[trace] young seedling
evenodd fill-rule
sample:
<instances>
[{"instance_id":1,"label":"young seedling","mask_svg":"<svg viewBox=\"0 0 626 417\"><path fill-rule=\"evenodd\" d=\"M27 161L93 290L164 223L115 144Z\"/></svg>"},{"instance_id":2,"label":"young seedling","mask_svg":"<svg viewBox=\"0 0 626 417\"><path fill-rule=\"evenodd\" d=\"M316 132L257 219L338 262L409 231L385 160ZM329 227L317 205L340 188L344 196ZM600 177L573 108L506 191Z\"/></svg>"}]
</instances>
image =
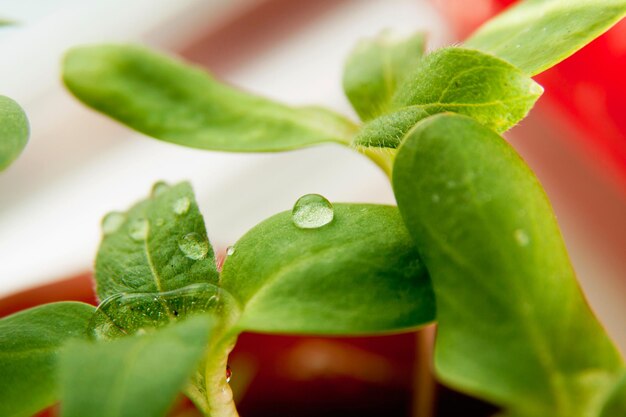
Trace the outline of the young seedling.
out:
<instances>
[{"instance_id":1,"label":"young seedling","mask_svg":"<svg viewBox=\"0 0 626 417\"><path fill-rule=\"evenodd\" d=\"M291 210L271 217L250 230L230 250L220 272L189 184L155 184L150 197L125 212L110 213L103 219L103 239L96 261L97 294L102 301L97 309L81 303L58 303L27 310L0 321L0 415L26 416L60 399L64 417L163 416L181 389L206 416L236 416L226 372L228 355L241 331L338 335L355 335L414 330L435 320L439 323L434 359L436 374L445 384L499 405L509 417L626 417L626 369L621 356L589 309L575 279L552 209L536 177L500 135L525 117L543 90L530 77L552 66L593 40L626 14L626 0L528 0L483 25L462 47L444 48L425 55L422 34L399 40L387 33L359 45L347 61L343 89L363 122L360 126L328 110L316 107L292 108L224 86L199 69L136 46L101 46L77 48L67 55L63 81L80 100L135 129L159 139L196 148L229 151L282 151L330 141L352 147L372 158L390 177L399 207L362 204L333 204L318 195L303 196Z\"/></svg>"}]
</instances>

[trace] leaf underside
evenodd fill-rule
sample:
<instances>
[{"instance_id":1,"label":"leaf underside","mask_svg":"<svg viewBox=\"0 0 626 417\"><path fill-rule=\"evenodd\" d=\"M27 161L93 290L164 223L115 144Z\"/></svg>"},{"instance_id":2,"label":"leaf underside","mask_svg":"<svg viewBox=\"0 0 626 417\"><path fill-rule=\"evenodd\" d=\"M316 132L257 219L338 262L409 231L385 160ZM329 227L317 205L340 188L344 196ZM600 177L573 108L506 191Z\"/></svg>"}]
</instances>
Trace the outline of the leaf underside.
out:
<instances>
[{"instance_id":1,"label":"leaf underside","mask_svg":"<svg viewBox=\"0 0 626 417\"><path fill-rule=\"evenodd\" d=\"M550 205L538 181L512 148L497 134L468 117L443 113L424 120L411 130L398 152L393 175L394 191L404 220L419 249L432 280L437 302L438 332L435 355L436 371L443 381L459 389L508 408L517 416L549 416L569 417L596 416L603 401L623 369L623 363L617 351L589 309L578 286Z\"/></svg>"},{"instance_id":2,"label":"leaf underside","mask_svg":"<svg viewBox=\"0 0 626 417\"><path fill-rule=\"evenodd\" d=\"M498 58L478 51L454 47L440 49L425 57L420 61L415 70L398 89L391 103L389 113L379 117L364 125L363 129L356 135L353 144L359 146L395 148L399 146L404 135L419 121L431 115L444 112L454 112L472 117L491 129L500 132L508 130L526 116L543 91L539 85L512 65Z\"/></svg>"}]
</instances>

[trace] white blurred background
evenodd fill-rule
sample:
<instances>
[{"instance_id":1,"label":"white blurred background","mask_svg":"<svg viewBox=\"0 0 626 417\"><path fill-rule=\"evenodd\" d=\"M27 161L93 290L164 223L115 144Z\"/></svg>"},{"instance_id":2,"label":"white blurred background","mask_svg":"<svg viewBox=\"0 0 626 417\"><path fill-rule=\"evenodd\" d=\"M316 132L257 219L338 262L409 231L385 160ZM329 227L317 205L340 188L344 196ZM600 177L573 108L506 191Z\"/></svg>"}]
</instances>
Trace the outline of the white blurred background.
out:
<instances>
[{"instance_id":1,"label":"white blurred background","mask_svg":"<svg viewBox=\"0 0 626 417\"><path fill-rule=\"evenodd\" d=\"M318 192L333 201L394 202L387 178L365 158L338 146L328 145L283 154L265 155L227 154L187 149L145 138L85 108L64 90L60 81L60 63L63 52L73 45L97 42L140 42L181 55L208 68L220 78L241 87L291 104L321 104L352 115L340 86L343 59L357 40L389 27L407 31L425 30L431 33L430 49L452 41L444 21L426 0L319 0L301 3L287 0L36 0L3 0L0 4L0 17L18 22L16 26L0 28L0 93L14 98L25 108L31 121L32 137L22 157L0 176L0 297L91 269L100 236L99 219L109 210L121 210L148 193L152 184L158 180L173 182L189 179L194 185L213 245L223 249L264 218L290 207L301 194ZM590 302L625 352L626 336L621 318L626 317L626 202L623 195L606 182L592 165L568 146L566 138L577 133L552 120L549 110L535 113L510 135L512 141L538 174L554 204L570 253Z\"/></svg>"}]
</instances>

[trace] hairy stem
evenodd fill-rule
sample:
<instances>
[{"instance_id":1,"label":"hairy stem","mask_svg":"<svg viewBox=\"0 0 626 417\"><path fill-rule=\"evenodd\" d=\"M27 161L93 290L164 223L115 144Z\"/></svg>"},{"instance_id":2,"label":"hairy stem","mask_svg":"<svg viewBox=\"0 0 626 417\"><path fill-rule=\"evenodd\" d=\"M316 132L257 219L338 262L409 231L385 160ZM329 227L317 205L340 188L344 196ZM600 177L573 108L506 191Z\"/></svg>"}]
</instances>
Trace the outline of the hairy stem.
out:
<instances>
[{"instance_id":1,"label":"hairy stem","mask_svg":"<svg viewBox=\"0 0 626 417\"><path fill-rule=\"evenodd\" d=\"M212 417L239 417L234 403L232 391L226 377L226 370L228 363L228 356L234 347L236 340L236 336L229 336L223 338L209 349L206 361L204 379L206 406L205 415Z\"/></svg>"}]
</instances>

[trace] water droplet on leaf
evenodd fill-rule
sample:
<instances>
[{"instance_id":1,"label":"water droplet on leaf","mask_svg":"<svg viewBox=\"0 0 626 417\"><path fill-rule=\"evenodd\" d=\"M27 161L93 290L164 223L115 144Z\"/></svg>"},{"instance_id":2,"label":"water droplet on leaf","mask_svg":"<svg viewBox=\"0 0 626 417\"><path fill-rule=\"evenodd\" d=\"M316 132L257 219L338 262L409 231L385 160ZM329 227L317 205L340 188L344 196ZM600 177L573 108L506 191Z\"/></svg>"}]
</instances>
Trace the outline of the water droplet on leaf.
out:
<instances>
[{"instance_id":1,"label":"water droplet on leaf","mask_svg":"<svg viewBox=\"0 0 626 417\"><path fill-rule=\"evenodd\" d=\"M229 365L227 365L226 368L225 374L226 378L226 382L229 383L231 379L232 375L232 371Z\"/></svg>"},{"instance_id":2,"label":"water droplet on leaf","mask_svg":"<svg viewBox=\"0 0 626 417\"><path fill-rule=\"evenodd\" d=\"M514 233L514 237L517 242L520 246L526 246L530 243L530 239L527 233L522 229L516 229Z\"/></svg>"},{"instance_id":3,"label":"water droplet on leaf","mask_svg":"<svg viewBox=\"0 0 626 417\"><path fill-rule=\"evenodd\" d=\"M157 181L153 186L151 192L151 196L153 197L157 197L167 191L170 187L166 182L162 181Z\"/></svg>"},{"instance_id":4,"label":"water droplet on leaf","mask_svg":"<svg viewBox=\"0 0 626 417\"><path fill-rule=\"evenodd\" d=\"M137 241L141 241L146 239L148 235L149 229L149 222L145 219L135 219L130 223L128 231L129 234L132 239Z\"/></svg>"},{"instance_id":5,"label":"water droplet on leaf","mask_svg":"<svg viewBox=\"0 0 626 417\"><path fill-rule=\"evenodd\" d=\"M174 202L173 208L174 212L178 215L182 215L188 212L191 203L188 197L181 197Z\"/></svg>"},{"instance_id":6,"label":"water droplet on leaf","mask_svg":"<svg viewBox=\"0 0 626 417\"><path fill-rule=\"evenodd\" d=\"M126 214L119 212L111 212L106 214L102 220L101 224L104 235L108 235L113 233L117 231L124 222L126 218Z\"/></svg>"},{"instance_id":7,"label":"water droplet on leaf","mask_svg":"<svg viewBox=\"0 0 626 417\"><path fill-rule=\"evenodd\" d=\"M184 236L179 240L178 245L181 251L189 258L195 260L200 260L206 257L209 249L209 244L206 238L197 233L193 232Z\"/></svg>"},{"instance_id":8,"label":"water droplet on leaf","mask_svg":"<svg viewBox=\"0 0 626 417\"><path fill-rule=\"evenodd\" d=\"M328 224L333 220L334 216L333 208L330 202L322 196L317 194L307 194L298 199L293 208L292 213L292 218L295 225L300 228L307 229L319 228Z\"/></svg>"},{"instance_id":9,"label":"water droplet on leaf","mask_svg":"<svg viewBox=\"0 0 626 417\"><path fill-rule=\"evenodd\" d=\"M233 255L235 251L235 248L233 246L229 246L226 251L226 255L229 256Z\"/></svg>"}]
</instances>

